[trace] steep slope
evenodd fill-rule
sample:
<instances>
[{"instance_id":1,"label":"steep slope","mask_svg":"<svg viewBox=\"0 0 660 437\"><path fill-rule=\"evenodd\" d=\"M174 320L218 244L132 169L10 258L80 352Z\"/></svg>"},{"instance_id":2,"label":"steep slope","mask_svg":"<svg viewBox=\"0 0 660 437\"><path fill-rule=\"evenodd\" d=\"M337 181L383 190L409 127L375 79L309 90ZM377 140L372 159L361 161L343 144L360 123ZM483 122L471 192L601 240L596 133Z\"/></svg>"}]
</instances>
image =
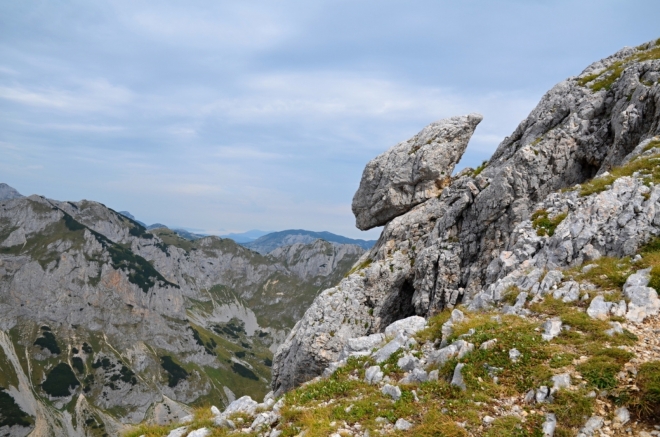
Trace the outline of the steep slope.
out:
<instances>
[{"instance_id":1,"label":"steep slope","mask_svg":"<svg viewBox=\"0 0 660 437\"><path fill-rule=\"evenodd\" d=\"M643 206L613 217L623 229L640 224L622 233L611 230L585 212L581 223L570 229L552 253L539 252L533 266L524 262L537 254L542 244L517 227L533 218L553 223L559 210L574 208L576 200L566 199L544 213L539 202L552 199L552 194L613 170L643 142L660 133L660 40L635 48L626 48L590 66L577 77L569 78L549 91L534 110L500 146L485 167L476 170L466 169L451 179L438 195L420 203L412 195L407 205L397 207L400 214L387 222L377 243L360 261L360 267L337 286L322 292L275 355L273 371L273 388L280 393L318 375L333 361L337 360L349 338L382 332L391 322L413 315L429 316L461 303L480 309L503 297L495 283L505 277L519 264L526 268L546 269L573 266L602 255L622 257L633 253L659 231L653 192ZM360 223L379 223L381 216L359 218ZM447 168L434 170L445 175L458 159L454 156ZM369 164L362 181L370 179L375 169ZM651 218L639 222L640 210ZM377 199L367 190L361 197ZM396 148L386 153L399 153Z\"/></svg>"},{"instance_id":2,"label":"steep slope","mask_svg":"<svg viewBox=\"0 0 660 437\"><path fill-rule=\"evenodd\" d=\"M260 237L253 241L240 244L262 254L266 254L271 252L280 247L298 244L307 244L312 243L318 239L324 240L333 243L355 245L367 250L374 246L375 241L369 241L358 239L352 239L328 232L318 232L302 230L286 230L284 231L274 232Z\"/></svg>"},{"instance_id":3,"label":"steep slope","mask_svg":"<svg viewBox=\"0 0 660 437\"><path fill-rule=\"evenodd\" d=\"M0 201L5 200L14 199L23 197L19 192L10 186L4 183L0 183Z\"/></svg>"},{"instance_id":4,"label":"steep slope","mask_svg":"<svg viewBox=\"0 0 660 437\"><path fill-rule=\"evenodd\" d=\"M224 239L208 237L189 242L166 228L148 232L142 225L96 202L59 202L36 196L0 201L0 394L10 396L0 404L0 416L9 408L16 419L10 427L12 435L106 435L117 435L126 423L135 423L148 418L161 423L184 416L189 403L212 401L225 404L246 393L257 397L267 392L272 352L320 290L340 278L363 252L358 246L335 246L323 242L293 250L305 254L304 259L265 257Z\"/></svg>"}]
</instances>

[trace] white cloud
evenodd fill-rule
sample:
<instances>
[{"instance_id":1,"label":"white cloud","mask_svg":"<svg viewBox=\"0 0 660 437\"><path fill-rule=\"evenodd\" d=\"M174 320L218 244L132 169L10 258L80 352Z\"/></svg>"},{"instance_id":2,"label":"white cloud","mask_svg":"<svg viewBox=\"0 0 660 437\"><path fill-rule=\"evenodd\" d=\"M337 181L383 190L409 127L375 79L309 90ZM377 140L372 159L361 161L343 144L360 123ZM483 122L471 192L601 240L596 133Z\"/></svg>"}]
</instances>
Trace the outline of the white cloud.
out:
<instances>
[{"instance_id":1,"label":"white cloud","mask_svg":"<svg viewBox=\"0 0 660 437\"><path fill-rule=\"evenodd\" d=\"M81 80L73 87L66 88L62 87L25 87L20 85L0 87L0 98L29 106L40 107L74 112L91 111L105 111L129 103L132 99L133 93L124 87L114 85L105 79Z\"/></svg>"}]
</instances>

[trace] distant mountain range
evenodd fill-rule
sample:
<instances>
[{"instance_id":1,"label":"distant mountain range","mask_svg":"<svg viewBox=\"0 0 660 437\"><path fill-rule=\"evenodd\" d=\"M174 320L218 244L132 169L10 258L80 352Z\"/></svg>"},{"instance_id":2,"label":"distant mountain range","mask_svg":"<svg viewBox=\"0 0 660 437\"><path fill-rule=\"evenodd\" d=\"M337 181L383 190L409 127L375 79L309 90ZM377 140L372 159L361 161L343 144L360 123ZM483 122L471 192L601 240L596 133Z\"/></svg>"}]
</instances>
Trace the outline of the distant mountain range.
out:
<instances>
[{"instance_id":1,"label":"distant mountain range","mask_svg":"<svg viewBox=\"0 0 660 437\"><path fill-rule=\"evenodd\" d=\"M273 353L321 290L338 283L365 252L361 247L316 239L310 244L294 244L263 255L226 238L212 236L183 238L179 232L160 226L149 231L128 212L119 213L94 201L62 202L35 195L24 197L3 183L0 205L0 436L122 436L124 424L145 421L166 424L184 417L191 403L225 406L238 397L249 395L260 400L269 389Z\"/></svg>"},{"instance_id":2,"label":"distant mountain range","mask_svg":"<svg viewBox=\"0 0 660 437\"><path fill-rule=\"evenodd\" d=\"M365 250L370 249L377 242L374 240L353 239L325 231L318 232L298 229L299 230L287 230L275 232L271 232L258 230L252 230L242 233L232 233L224 235L220 235L220 238L225 238L230 239L250 249L262 254L266 254L278 248L299 243L304 244L309 244L319 239L329 242L339 244L351 244L356 245ZM130 219L135 221L143 226L148 230L152 230L160 228L165 228L170 229L182 238L192 241L209 236L207 235L194 233L180 228L172 229L163 224L159 223L148 225L138 220L129 211L119 211L119 213Z\"/></svg>"},{"instance_id":3,"label":"distant mountain range","mask_svg":"<svg viewBox=\"0 0 660 437\"><path fill-rule=\"evenodd\" d=\"M287 246L299 243L304 244L308 244L318 239L339 244L349 244L356 245L366 250L370 249L376 242L375 240L352 239L328 232L318 232L303 230L286 230L267 234L253 241L240 244L262 254L268 253L282 246Z\"/></svg>"},{"instance_id":4,"label":"distant mountain range","mask_svg":"<svg viewBox=\"0 0 660 437\"><path fill-rule=\"evenodd\" d=\"M223 238L228 238L233 240L238 243L248 243L256 240L261 237L262 237L271 233L271 231L251 230L243 233L232 233L220 236Z\"/></svg>"}]
</instances>

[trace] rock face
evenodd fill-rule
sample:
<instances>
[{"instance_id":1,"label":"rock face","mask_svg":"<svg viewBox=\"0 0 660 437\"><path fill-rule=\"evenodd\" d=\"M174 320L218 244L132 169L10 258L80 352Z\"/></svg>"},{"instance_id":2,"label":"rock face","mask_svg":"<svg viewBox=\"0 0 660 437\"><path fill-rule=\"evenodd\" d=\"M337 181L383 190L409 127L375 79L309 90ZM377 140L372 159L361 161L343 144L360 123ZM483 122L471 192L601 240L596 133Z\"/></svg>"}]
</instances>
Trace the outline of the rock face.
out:
<instances>
[{"instance_id":1,"label":"rock face","mask_svg":"<svg viewBox=\"0 0 660 437\"><path fill-rule=\"evenodd\" d=\"M360 185L353 199L352 208L356 218L356 225L361 231L384 225L392 219L408 211L415 206L433 197L437 197L444 187L449 184L454 167L462 156L474 131L482 118L478 113L441 120L431 124L409 140L398 144L368 163L363 173Z\"/></svg>"},{"instance_id":2,"label":"rock face","mask_svg":"<svg viewBox=\"0 0 660 437\"><path fill-rule=\"evenodd\" d=\"M11 436L38 430L34 435L75 436L92 435L88 425L111 435L118 435L123 424L150 420L165 423L188 415L186 404L205 396L227 404L238 395L262 396L267 391L272 353L320 290L339 281L364 251L359 246L334 244L320 240L283 249L271 256L264 256L222 238L207 237L188 242L166 227L149 232L138 223L94 201L60 202L37 196L0 200L0 387L0 397L13 399L26 416Z\"/></svg>"},{"instance_id":3,"label":"rock face","mask_svg":"<svg viewBox=\"0 0 660 437\"><path fill-rule=\"evenodd\" d=\"M25 197L22 195L16 190L10 186L4 183L0 183L0 201L4 200L8 200L18 198Z\"/></svg>"},{"instance_id":4,"label":"rock face","mask_svg":"<svg viewBox=\"0 0 660 437\"><path fill-rule=\"evenodd\" d=\"M660 141L660 46L653 42L634 48L626 48L588 67L579 75L557 84L510 136L505 139L482 171L463 170L430 196L417 195L412 169L421 148L408 156L416 139L403 143L368 164L353 204L358 227L364 230L380 224L386 225L377 243L358 263L358 269L336 286L321 293L278 350L273 365L273 389L282 392L321 373L328 363L337 360L348 339L381 332L391 322L417 314L426 317L460 302L472 309L485 308L500 300L508 288L514 286L532 295L551 292L567 302L577 300L581 289L574 282L555 289L562 273L544 275L545 271L576 265L605 256L621 257L634 254L638 248L660 232L659 185L650 183L643 171L613 178L609 171L638 157L653 159L660 149L652 147ZM607 178L601 189L584 195L575 185L585 183L595 177ZM531 219L534 212L557 224L550 233L541 233ZM655 311L656 296L649 293L639 297L640 305ZM390 163L399 162L404 169L402 177ZM430 179L425 179L420 193L430 189ZM625 313L625 303L609 308ZM510 309L514 314L521 305Z\"/></svg>"}]
</instances>

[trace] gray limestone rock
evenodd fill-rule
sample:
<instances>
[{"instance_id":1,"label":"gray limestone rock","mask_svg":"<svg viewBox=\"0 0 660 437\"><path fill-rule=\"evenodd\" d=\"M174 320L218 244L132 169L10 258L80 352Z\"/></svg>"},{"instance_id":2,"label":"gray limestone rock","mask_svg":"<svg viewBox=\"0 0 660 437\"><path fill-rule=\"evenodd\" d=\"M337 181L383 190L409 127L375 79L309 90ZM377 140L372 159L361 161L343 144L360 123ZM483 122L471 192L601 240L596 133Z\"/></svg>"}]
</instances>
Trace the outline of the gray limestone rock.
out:
<instances>
[{"instance_id":1,"label":"gray limestone rock","mask_svg":"<svg viewBox=\"0 0 660 437\"><path fill-rule=\"evenodd\" d=\"M390 397L395 401L399 400L402 394L400 389L398 386L394 386L389 384L387 384L381 388L381 392L385 395Z\"/></svg>"},{"instance_id":2,"label":"gray limestone rock","mask_svg":"<svg viewBox=\"0 0 660 437\"><path fill-rule=\"evenodd\" d=\"M557 319L546 320L542 326L544 332L542 335L542 339L546 341L550 341L561 333L562 325L561 320Z\"/></svg>"},{"instance_id":3,"label":"gray limestone rock","mask_svg":"<svg viewBox=\"0 0 660 437\"><path fill-rule=\"evenodd\" d=\"M429 379L428 373L422 369L418 368L415 368L407 375L398 382L405 384L409 384L420 383L428 381Z\"/></svg>"},{"instance_id":4,"label":"gray limestone rock","mask_svg":"<svg viewBox=\"0 0 660 437\"><path fill-rule=\"evenodd\" d=\"M604 421L603 417L597 416L592 416L587 422L583 428L581 428L578 434L578 437L590 437L594 436L595 432L599 430L603 427Z\"/></svg>"},{"instance_id":5,"label":"gray limestone rock","mask_svg":"<svg viewBox=\"0 0 660 437\"><path fill-rule=\"evenodd\" d=\"M660 311L660 300L655 289L646 286L650 280L650 268L636 272L628 278L623 288L624 296L630 300L627 309L626 318L630 321L640 323L647 317L653 315L657 315Z\"/></svg>"},{"instance_id":6,"label":"gray limestone rock","mask_svg":"<svg viewBox=\"0 0 660 437\"><path fill-rule=\"evenodd\" d=\"M406 420L402 418L399 418L396 422L394 426L395 429L399 431L406 431L412 428L413 424Z\"/></svg>"},{"instance_id":7,"label":"gray limestone rock","mask_svg":"<svg viewBox=\"0 0 660 437\"><path fill-rule=\"evenodd\" d=\"M619 423L623 425L629 422L631 417L630 413L626 407L620 407L615 410L615 413L614 420Z\"/></svg>"},{"instance_id":8,"label":"gray limestone rock","mask_svg":"<svg viewBox=\"0 0 660 437\"><path fill-rule=\"evenodd\" d=\"M571 384L571 379L569 373L565 373L563 374L556 375L551 378L553 382L553 390L558 390L560 389L569 387Z\"/></svg>"},{"instance_id":9,"label":"gray limestone rock","mask_svg":"<svg viewBox=\"0 0 660 437\"><path fill-rule=\"evenodd\" d=\"M474 131L482 118L478 113L464 116L454 117L432 123L411 139L395 146L368 163L363 173L360 185L353 199L352 208L356 218L356 225L359 229L364 230L383 225L392 219L408 211L416 205L438 195L451 180L451 175L456 164L461 158Z\"/></svg>"},{"instance_id":10,"label":"gray limestone rock","mask_svg":"<svg viewBox=\"0 0 660 437\"><path fill-rule=\"evenodd\" d=\"M276 412L270 411L266 411L258 414L255 418L250 427L251 429L256 431L260 431L264 429L270 429L272 425L278 421L280 417Z\"/></svg>"},{"instance_id":11,"label":"gray limestone rock","mask_svg":"<svg viewBox=\"0 0 660 437\"><path fill-rule=\"evenodd\" d=\"M400 369L407 372L411 372L414 369L420 367L420 360L416 357L409 353L405 353L397 362L397 364Z\"/></svg>"},{"instance_id":12,"label":"gray limestone rock","mask_svg":"<svg viewBox=\"0 0 660 437\"><path fill-rule=\"evenodd\" d=\"M176 428L169 432L170 433L166 436L169 437L182 437L185 435L186 435L188 428L186 427L178 427L180 428Z\"/></svg>"},{"instance_id":13,"label":"gray limestone rock","mask_svg":"<svg viewBox=\"0 0 660 437\"><path fill-rule=\"evenodd\" d=\"M462 390L466 390L467 388L464 381L462 374L462 368L463 368L465 364L463 363L458 363L455 368L453 374L452 379L450 383L453 386L459 387Z\"/></svg>"},{"instance_id":14,"label":"gray limestone rock","mask_svg":"<svg viewBox=\"0 0 660 437\"><path fill-rule=\"evenodd\" d=\"M423 317L417 316L412 316L407 318L396 321L385 328L385 335L394 337L400 334L410 337L427 327L427 321Z\"/></svg>"},{"instance_id":15,"label":"gray limestone rock","mask_svg":"<svg viewBox=\"0 0 660 437\"><path fill-rule=\"evenodd\" d=\"M608 318L613 304L612 302L607 302L602 295L597 295L591 302L587 310L587 313L591 318L604 320Z\"/></svg>"},{"instance_id":16,"label":"gray limestone rock","mask_svg":"<svg viewBox=\"0 0 660 437\"><path fill-rule=\"evenodd\" d=\"M363 356L370 355L373 349L382 344L385 339L385 335L381 333L377 333L371 335L348 339L348 340L342 352L339 356L340 360L347 358L350 356Z\"/></svg>"},{"instance_id":17,"label":"gray limestone rock","mask_svg":"<svg viewBox=\"0 0 660 437\"><path fill-rule=\"evenodd\" d=\"M551 401L551 394L550 389L546 386L542 386L536 391L535 398L536 403L540 403L549 402Z\"/></svg>"},{"instance_id":18,"label":"gray limestone rock","mask_svg":"<svg viewBox=\"0 0 660 437\"><path fill-rule=\"evenodd\" d=\"M246 414L253 417L257 409L258 403L251 398L252 397L246 395L236 400L227 406L227 408L223 411L222 416L226 418L233 414L240 413Z\"/></svg>"},{"instance_id":19,"label":"gray limestone rock","mask_svg":"<svg viewBox=\"0 0 660 437\"><path fill-rule=\"evenodd\" d=\"M444 363L458 355L459 350L455 343L440 349L432 351L429 355L428 360L429 363L436 363L442 366Z\"/></svg>"},{"instance_id":20,"label":"gray limestone rock","mask_svg":"<svg viewBox=\"0 0 660 437\"><path fill-rule=\"evenodd\" d=\"M394 353L405 346L406 338L400 335L399 335L384 346L372 354L373 357L378 364L386 360Z\"/></svg>"},{"instance_id":21,"label":"gray limestone rock","mask_svg":"<svg viewBox=\"0 0 660 437\"><path fill-rule=\"evenodd\" d=\"M518 361L522 355L520 351L515 348L513 348L509 350L509 356L510 360L514 363Z\"/></svg>"},{"instance_id":22,"label":"gray limestone rock","mask_svg":"<svg viewBox=\"0 0 660 437\"><path fill-rule=\"evenodd\" d=\"M614 322L610 321L609 323L611 327L610 329L604 331L606 335L610 336L614 336L616 334L620 334L624 333L623 327L622 327L621 323L617 322Z\"/></svg>"},{"instance_id":23,"label":"gray limestone rock","mask_svg":"<svg viewBox=\"0 0 660 437\"><path fill-rule=\"evenodd\" d=\"M490 339L492 340L488 340L482 343L479 348L481 350L489 350L495 347L497 343L497 339Z\"/></svg>"},{"instance_id":24,"label":"gray limestone rock","mask_svg":"<svg viewBox=\"0 0 660 437\"><path fill-rule=\"evenodd\" d=\"M543 437L553 437L556 429L557 421L555 414L551 413L545 413L545 420L542 426Z\"/></svg>"},{"instance_id":25,"label":"gray limestone rock","mask_svg":"<svg viewBox=\"0 0 660 437\"><path fill-rule=\"evenodd\" d=\"M366 369L365 374L365 381L370 384L376 384L381 381L382 381L383 377L383 373L380 366L376 365L370 367Z\"/></svg>"},{"instance_id":26,"label":"gray limestone rock","mask_svg":"<svg viewBox=\"0 0 660 437\"><path fill-rule=\"evenodd\" d=\"M321 373L328 363L336 360L348 339L378 333L394 321L416 315L426 317L461 303L471 310L493 308L502 300L504 291L513 285L533 296L559 292L566 301L574 300L577 290L569 281L563 284L560 269L577 266L601 256L631 256L654 235L660 234L660 186L649 186L642 175L618 178L603 191L582 197L579 191L570 189L644 152L641 142L660 133L660 89L639 79L660 72L658 60L636 61L629 57L636 49L625 49L588 67L580 76L570 78L553 87L514 132L501 143L493 156L479 174L468 168L452 177L449 185L415 206L408 202L406 209L381 222L385 224L378 242L361 260L356 271L337 286L321 293L278 351L273 364L273 389L284 391ZM381 191L397 181L384 179L385 154L365 171L366 181L356 197L358 216L373 217L368 208L379 213L388 209L392 198L403 198L396 190L392 196ZM609 90L595 91L579 80L617 64L624 68ZM539 235L530 218L535 211L546 211L549 218L563 218L552 235ZM345 318L364 322L357 325L342 322ZM380 192L372 199L364 194ZM369 220L359 219L366 228ZM650 50L652 43L642 49Z\"/></svg>"}]
</instances>

